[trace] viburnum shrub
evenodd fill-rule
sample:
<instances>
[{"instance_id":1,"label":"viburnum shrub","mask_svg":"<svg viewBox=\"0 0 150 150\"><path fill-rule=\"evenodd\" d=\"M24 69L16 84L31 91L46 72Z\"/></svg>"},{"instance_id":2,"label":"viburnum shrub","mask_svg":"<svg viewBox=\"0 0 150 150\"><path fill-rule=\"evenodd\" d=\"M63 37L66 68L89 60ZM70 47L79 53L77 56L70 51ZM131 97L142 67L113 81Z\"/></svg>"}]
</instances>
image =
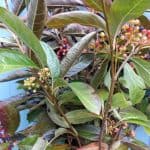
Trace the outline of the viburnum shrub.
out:
<instances>
[{"instance_id":1,"label":"viburnum shrub","mask_svg":"<svg viewBox=\"0 0 150 150\"><path fill-rule=\"evenodd\" d=\"M0 20L3 26L7 26L12 31L16 41L17 49L11 46L9 49L1 48L0 53L0 72L5 72L20 69L19 76L16 72L1 81L6 81L16 79L20 79L20 88L25 89L25 96L21 102L15 102L15 106L17 110L29 109L28 120L36 123L26 129L18 133L24 136L22 141L17 140L19 148L24 148L29 147L34 150L52 149L99 150L127 150L130 148L134 150L140 149L143 150L150 149L146 145L140 142L136 138L135 126L142 126L148 135L150 134L149 101L149 95L148 90L150 86L150 62L149 58L150 38L149 20L143 14L150 9L150 0L145 0L141 1L137 0L99 0L94 1L90 0L72 1L47 1L41 0L37 1L31 0L29 4L27 26L14 15L3 8L0 8Z\"/></svg>"}]
</instances>

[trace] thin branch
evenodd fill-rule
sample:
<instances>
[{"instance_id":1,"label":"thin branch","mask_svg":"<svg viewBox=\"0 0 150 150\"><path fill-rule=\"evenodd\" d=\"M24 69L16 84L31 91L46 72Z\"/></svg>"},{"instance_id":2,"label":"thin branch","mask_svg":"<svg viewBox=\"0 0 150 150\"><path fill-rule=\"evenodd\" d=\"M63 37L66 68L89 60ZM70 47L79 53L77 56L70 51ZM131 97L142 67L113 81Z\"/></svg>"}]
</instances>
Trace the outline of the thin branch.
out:
<instances>
[{"instance_id":1,"label":"thin branch","mask_svg":"<svg viewBox=\"0 0 150 150\"><path fill-rule=\"evenodd\" d=\"M115 76L115 79L116 81L120 73L124 67L125 65L132 56L137 53L138 49L135 50L135 46L133 45L132 44L132 48L131 52L123 62L117 72Z\"/></svg>"},{"instance_id":2,"label":"thin branch","mask_svg":"<svg viewBox=\"0 0 150 150\"><path fill-rule=\"evenodd\" d=\"M111 81L111 85L109 94L107 103L106 104L104 115L102 122L100 133L99 138L99 150L102 150L102 141L105 134L106 125L107 121L108 114L111 107L112 101L112 97L114 92L115 84L116 83L114 79L115 75L115 59L114 57L115 47L113 47L113 42L111 37L110 28L109 30L109 25L106 12L105 4L105 0L102 0L102 4L104 15L105 17L107 30L108 34L108 38L110 46L111 60L111 76L112 80Z\"/></svg>"}]
</instances>

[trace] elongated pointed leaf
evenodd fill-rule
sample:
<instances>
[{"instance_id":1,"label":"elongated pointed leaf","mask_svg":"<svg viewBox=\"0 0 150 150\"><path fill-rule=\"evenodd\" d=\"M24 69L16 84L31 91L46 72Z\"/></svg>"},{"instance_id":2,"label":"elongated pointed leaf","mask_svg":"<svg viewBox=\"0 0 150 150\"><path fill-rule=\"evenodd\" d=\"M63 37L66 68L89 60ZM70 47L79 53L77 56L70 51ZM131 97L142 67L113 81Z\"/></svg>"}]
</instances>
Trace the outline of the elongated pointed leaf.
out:
<instances>
[{"instance_id":1,"label":"elongated pointed leaf","mask_svg":"<svg viewBox=\"0 0 150 150\"><path fill-rule=\"evenodd\" d=\"M32 60L31 60L25 55L15 50L0 49L0 73L1 73L14 70L21 68L29 67L30 68L38 68L37 65L32 62Z\"/></svg>"},{"instance_id":2,"label":"elongated pointed leaf","mask_svg":"<svg viewBox=\"0 0 150 150\"><path fill-rule=\"evenodd\" d=\"M97 28L101 28L105 30L105 23L104 19L103 19L97 15L94 14L94 13L83 11L70 11L72 12L67 12L54 15L55 16L50 17L47 23L47 26L50 28L59 28L64 27L69 24L74 23L78 23L82 25L95 27Z\"/></svg>"},{"instance_id":3,"label":"elongated pointed leaf","mask_svg":"<svg viewBox=\"0 0 150 150\"><path fill-rule=\"evenodd\" d=\"M135 65L136 70L139 75L144 79L145 83L149 88L150 86L150 62L144 60L139 58L133 58L132 60Z\"/></svg>"},{"instance_id":4,"label":"elongated pointed leaf","mask_svg":"<svg viewBox=\"0 0 150 150\"><path fill-rule=\"evenodd\" d=\"M40 44L39 40L37 38L27 26L26 28L26 26L21 20L20 21L18 17L9 12L5 9L1 7L0 8L0 21L1 21L8 26L8 28L14 32L28 47L32 49L35 54L37 58L40 63L40 64L45 65L46 63L46 57Z\"/></svg>"},{"instance_id":5,"label":"elongated pointed leaf","mask_svg":"<svg viewBox=\"0 0 150 150\"><path fill-rule=\"evenodd\" d=\"M87 110L89 110L89 111L98 115L100 114L102 106L102 103L99 97L95 92L93 88L87 84L80 82L74 82L69 84L70 87L80 100Z\"/></svg>"},{"instance_id":6,"label":"elongated pointed leaf","mask_svg":"<svg viewBox=\"0 0 150 150\"><path fill-rule=\"evenodd\" d=\"M110 10L109 17L108 22L109 20L110 27L110 31L113 37L115 36L116 37L123 24L131 19L132 19L136 18L142 15L145 10L150 8L150 1L148 0L115 0L112 5Z\"/></svg>"},{"instance_id":7,"label":"elongated pointed leaf","mask_svg":"<svg viewBox=\"0 0 150 150\"><path fill-rule=\"evenodd\" d=\"M30 2L28 14L28 25L33 31L38 38L40 38L42 31L44 27L45 22L47 14L45 13L47 12L45 0L31 0Z\"/></svg>"},{"instance_id":8,"label":"elongated pointed leaf","mask_svg":"<svg viewBox=\"0 0 150 150\"><path fill-rule=\"evenodd\" d=\"M86 55L82 55L79 59L79 60L76 64L71 67L65 76L67 77L71 77L71 76L75 75L80 72L86 68L92 63L93 59L94 56L90 54L84 54Z\"/></svg>"},{"instance_id":9,"label":"elongated pointed leaf","mask_svg":"<svg viewBox=\"0 0 150 150\"><path fill-rule=\"evenodd\" d=\"M134 72L133 68L127 63L124 67L124 73L123 78L119 81L123 80L122 81L123 86L129 89L129 97L132 103L135 104L140 102L144 96L145 92L144 90L145 88L144 80Z\"/></svg>"},{"instance_id":10,"label":"elongated pointed leaf","mask_svg":"<svg viewBox=\"0 0 150 150\"><path fill-rule=\"evenodd\" d=\"M87 45L90 41L96 34L96 32L92 32L90 33L85 36L71 48L64 59L62 60L61 65L61 76L65 76L65 75L68 71L75 61L80 55L82 51Z\"/></svg>"},{"instance_id":11,"label":"elongated pointed leaf","mask_svg":"<svg viewBox=\"0 0 150 150\"><path fill-rule=\"evenodd\" d=\"M41 46L42 46L44 51L47 58L47 64L49 68L53 79L57 78L58 76L59 78L60 72L60 66L59 61L55 53L51 47L47 44L43 42L41 42Z\"/></svg>"},{"instance_id":12,"label":"elongated pointed leaf","mask_svg":"<svg viewBox=\"0 0 150 150\"><path fill-rule=\"evenodd\" d=\"M75 124L80 124L88 122L93 120L99 117L91 113L84 109L79 109L81 110L77 110L71 111L65 114L70 123Z\"/></svg>"}]
</instances>

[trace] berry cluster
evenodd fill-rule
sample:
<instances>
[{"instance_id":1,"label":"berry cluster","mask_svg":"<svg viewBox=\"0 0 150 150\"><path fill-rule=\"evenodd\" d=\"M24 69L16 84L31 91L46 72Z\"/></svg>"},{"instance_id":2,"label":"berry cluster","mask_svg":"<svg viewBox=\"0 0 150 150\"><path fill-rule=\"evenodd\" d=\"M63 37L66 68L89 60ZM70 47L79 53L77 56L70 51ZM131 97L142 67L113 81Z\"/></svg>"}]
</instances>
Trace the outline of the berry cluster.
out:
<instances>
[{"instance_id":1,"label":"berry cluster","mask_svg":"<svg viewBox=\"0 0 150 150\"><path fill-rule=\"evenodd\" d=\"M42 69L38 72L39 80L43 83L47 82L50 78L51 74L49 69L48 68L44 68Z\"/></svg>"},{"instance_id":2,"label":"berry cluster","mask_svg":"<svg viewBox=\"0 0 150 150\"><path fill-rule=\"evenodd\" d=\"M121 32L118 37L118 47L117 47L120 52L124 52L127 51L130 46L134 44L135 46L140 45L144 45L150 42L150 30L145 29L141 24L140 20L138 19L133 19L135 20L131 20L127 23L122 26Z\"/></svg>"},{"instance_id":3,"label":"berry cluster","mask_svg":"<svg viewBox=\"0 0 150 150\"><path fill-rule=\"evenodd\" d=\"M38 92L37 91L40 87L40 85L37 80L36 77L30 77L25 80L24 81L24 88L29 91L32 91L34 93Z\"/></svg>"},{"instance_id":4,"label":"berry cluster","mask_svg":"<svg viewBox=\"0 0 150 150\"><path fill-rule=\"evenodd\" d=\"M67 54L68 50L70 47L68 40L65 36L62 40L62 41L59 48L57 52L57 57L58 55L59 60L63 60L61 59Z\"/></svg>"},{"instance_id":5,"label":"berry cluster","mask_svg":"<svg viewBox=\"0 0 150 150\"><path fill-rule=\"evenodd\" d=\"M36 93L38 89L39 90L41 88L40 83L44 83L46 87L46 85L49 81L50 82L51 77L50 79L51 74L49 69L47 68L42 68L42 69L38 71L40 72L38 72L36 77L34 76L30 77L25 80L24 79L24 83L23 85L24 89L29 91L30 92Z\"/></svg>"}]
</instances>

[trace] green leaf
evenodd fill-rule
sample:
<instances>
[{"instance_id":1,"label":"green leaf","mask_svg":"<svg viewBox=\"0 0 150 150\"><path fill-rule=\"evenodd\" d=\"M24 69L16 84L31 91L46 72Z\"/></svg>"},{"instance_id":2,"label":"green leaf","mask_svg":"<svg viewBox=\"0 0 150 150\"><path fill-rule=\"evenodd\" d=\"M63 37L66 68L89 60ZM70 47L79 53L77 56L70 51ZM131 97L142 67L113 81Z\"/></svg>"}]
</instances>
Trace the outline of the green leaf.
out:
<instances>
[{"instance_id":1,"label":"green leaf","mask_svg":"<svg viewBox=\"0 0 150 150\"><path fill-rule=\"evenodd\" d=\"M27 56L16 50L0 49L0 73L1 73L14 70L27 67L32 68L38 68Z\"/></svg>"},{"instance_id":2,"label":"green leaf","mask_svg":"<svg viewBox=\"0 0 150 150\"><path fill-rule=\"evenodd\" d=\"M122 25L128 21L132 19L134 19L140 16L144 13L145 10L150 8L150 1L148 0L115 0L112 4L109 15L108 14L108 19L111 35L114 37L116 37L120 30Z\"/></svg>"},{"instance_id":3,"label":"green leaf","mask_svg":"<svg viewBox=\"0 0 150 150\"><path fill-rule=\"evenodd\" d=\"M31 150L32 148L32 147L38 138L37 135L31 135L33 136L29 136L21 141L18 145L21 150Z\"/></svg>"},{"instance_id":4,"label":"green leaf","mask_svg":"<svg viewBox=\"0 0 150 150\"><path fill-rule=\"evenodd\" d=\"M36 142L32 148L32 150L45 150L47 146L48 143L49 142L45 140L41 137L39 137Z\"/></svg>"},{"instance_id":5,"label":"green leaf","mask_svg":"<svg viewBox=\"0 0 150 150\"><path fill-rule=\"evenodd\" d=\"M59 127L69 128L69 125L68 124L63 117L60 116L53 105L47 102L47 106L49 109L47 113L48 113L48 115L50 118L55 124L61 126Z\"/></svg>"},{"instance_id":6,"label":"green leaf","mask_svg":"<svg viewBox=\"0 0 150 150\"><path fill-rule=\"evenodd\" d=\"M150 133L150 120L148 120L146 115L140 111L136 109L133 107L127 107L129 108L122 109L119 113L122 119L120 120L122 121L126 121L126 122L135 124L143 126L146 130L149 135Z\"/></svg>"},{"instance_id":7,"label":"green leaf","mask_svg":"<svg viewBox=\"0 0 150 150\"><path fill-rule=\"evenodd\" d=\"M78 60L78 58L82 52L82 50L86 47L87 47L88 44L91 40L96 34L96 32L92 32L86 35L78 42L69 50L65 58L62 60L61 65L61 76L64 76L68 71L76 60L77 58Z\"/></svg>"},{"instance_id":8,"label":"green leaf","mask_svg":"<svg viewBox=\"0 0 150 150\"><path fill-rule=\"evenodd\" d=\"M59 129L55 130L55 134L54 138L51 139L49 143L49 145L56 139L62 135L65 134L69 134L67 133L71 134L73 133L68 130L69 129L63 128L57 128Z\"/></svg>"},{"instance_id":9,"label":"green leaf","mask_svg":"<svg viewBox=\"0 0 150 150\"><path fill-rule=\"evenodd\" d=\"M113 95L112 102L112 107L115 108L125 108L130 106L131 105L132 105L130 101L127 101L123 93L117 93Z\"/></svg>"},{"instance_id":10,"label":"green leaf","mask_svg":"<svg viewBox=\"0 0 150 150\"><path fill-rule=\"evenodd\" d=\"M70 77L75 75L80 72L86 68L92 63L93 59L93 55L89 54L86 54L82 55L79 59L79 60L76 64L71 67L65 76L66 77Z\"/></svg>"},{"instance_id":11,"label":"green leaf","mask_svg":"<svg viewBox=\"0 0 150 150\"><path fill-rule=\"evenodd\" d=\"M111 77L110 70L109 70L106 75L104 79L104 85L108 88L106 89L110 90L111 84Z\"/></svg>"},{"instance_id":12,"label":"green leaf","mask_svg":"<svg viewBox=\"0 0 150 150\"><path fill-rule=\"evenodd\" d=\"M92 87L87 84L80 82L72 82L74 83L70 83L69 86L77 96L85 107L85 108L91 112L96 114L99 115L101 111L102 105L102 103L99 97L96 93Z\"/></svg>"},{"instance_id":13,"label":"green leaf","mask_svg":"<svg viewBox=\"0 0 150 150\"><path fill-rule=\"evenodd\" d=\"M60 105L64 105L70 103L73 105L82 105L80 101L75 94L71 91L65 91L63 94L59 95L58 99L59 99L58 105L59 104Z\"/></svg>"},{"instance_id":14,"label":"green leaf","mask_svg":"<svg viewBox=\"0 0 150 150\"><path fill-rule=\"evenodd\" d=\"M88 122L100 117L101 116L97 116L91 113L84 109L81 109L77 110L71 111L65 114L70 123L75 124L80 124Z\"/></svg>"},{"instance_id":15,"label":"green leaf","mask_svg":"<svg viewBox=\"0 0 150 150\"><path fill-rule=\"evenodd\" d=\"M132 60L135 65L136 70L139 75L144 79L145 83L149 88L150 86L150 62L144 60L139 58L132 58Z\"/></svg>"},{"instance_id":16,"label":"green leaf","mask_svg":"<svg viewBox=\"0 0 150 150\"><path fill-rule=\"evenodd\" d=\"M83 0L84 4L89 7L92 8L97 11L102 11L102 4L100 0Z\"/></svg>"},{"instance_id":17,"label":"green leaf","mask_svg":"<svg viewBox=\"0 0 150 150\"><path fill-rule=\"evenodd\" d=\"M10 144L8 143L2 143L4 144L0 144L0 150L8 150Z\"/></svg>"},{"instance_id":18,"label":"green leaf","mask_svg":"<svg viewBox=\"0 0 150 150\"><path fill-rule=\"evenodd\" d=\"M9 12L5 9L1 7L0 8L0 21L7 25L9 29L13 31L28 47L32 49L36 56L38 60L42 65L46 64L46 61L45 57L46 57L40 44L39 40L37 38L27 26L16 16Z\"/></svg>"},{"instance_id":19,"label":"green leaf","mask_svg":"<svg viewBox=\"0 0 150 150\"><path fill-rule=\"evenodd\" d=\"M92 141L97 141L99 137L100 129L99 128L92 125L81 125L83 126L76 127L76 129L80 136L85 139Z\"/></svg>"},{"instance_id":20,"label":"green leaf","mask_svg":"<svg viewBox=\"0 0 150 150\"><path fill-rule=\"evenodd\" d=\"M47 44L43 42L41 42L41 46L42 46L44 51L47 58L47 64L50 70L53 80L59 77L60 73L60 66L59 61L56 54L55 53L51 47Z\"/></svg>"},{"instance_id":21,"label":"green leaf","mask_svg":"<svg viewBox=\"0 0 150 150\"><path fill-rule=\"evenodd\" d=\"M98 91L98 95L99 95L101 100L106 101L108 99L109 93L106 89L101 89Z\"/></svg>"},{"instance_id":22,"label":"green leaf","mask_svg":"<svg viewBox=\"0 0 150 150\"><path fill-rule=\"evenodd\" d=\"M145 90L144 92L145 87L144 80L134 72L133 68L127 63L124 67L124 73L123 78L120 78L120 83L121 81L124 87L129 89L129 97L131 101L133 104L137 104L137 103L141 102L141 101L145 94Z\"/></svg>"},{"instance_id":23,"label":"green leaf","mask_svg":"<svg viewBox=\"0 0 150 150\"><path fill-rule=\"evenodd\" d=\"M104 19L103 19L97 15L93 13L85 11L73 11L69 12L66 12L54 15L55 16L50 17L47 23L47 26L50 28L59 28L64 27L69 24L74 23L78 23L82 25L95 27L97 28L101 28L105 30L105 23Z\"/></svg>"}]
</instances>

